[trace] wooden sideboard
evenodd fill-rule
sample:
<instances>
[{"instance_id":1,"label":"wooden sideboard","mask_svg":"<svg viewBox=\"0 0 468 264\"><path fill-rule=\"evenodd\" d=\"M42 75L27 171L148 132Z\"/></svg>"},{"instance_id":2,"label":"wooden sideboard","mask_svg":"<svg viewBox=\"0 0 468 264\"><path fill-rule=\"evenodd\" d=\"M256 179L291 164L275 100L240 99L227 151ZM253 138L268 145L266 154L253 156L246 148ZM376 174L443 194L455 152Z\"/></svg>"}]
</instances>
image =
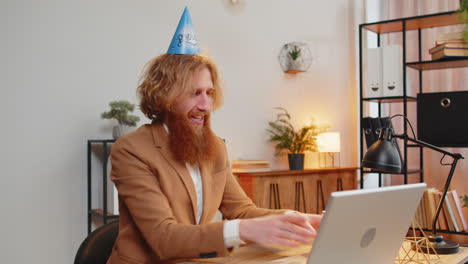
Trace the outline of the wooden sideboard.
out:
<instances>
[{"instance_id":1,"label":"wooden sideboard","mask_svg":"<svg viewBox=\"0 0 468 264\"><path fill-rule=\"evenodd\" d=\"M259 207L275 209L290 209L308 213L321 213L325 208L330 193L336 191L357 189L357 167L341 167L339 168L334 168L312 169L296 171L290 171L246 172L239 172L235 173L240 184L246 193L253 201Z\"/></svg>"}]
</instances>

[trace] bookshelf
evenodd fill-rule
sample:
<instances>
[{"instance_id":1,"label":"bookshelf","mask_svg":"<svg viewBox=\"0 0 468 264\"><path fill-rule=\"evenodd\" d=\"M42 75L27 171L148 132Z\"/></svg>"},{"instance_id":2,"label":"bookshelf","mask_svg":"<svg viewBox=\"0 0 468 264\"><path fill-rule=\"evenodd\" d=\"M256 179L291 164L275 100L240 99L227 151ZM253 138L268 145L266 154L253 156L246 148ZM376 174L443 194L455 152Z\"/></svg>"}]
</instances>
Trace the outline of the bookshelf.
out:
<instances>
[{"instance_id":1,"label":"bookshelf","mask_svg":"<svg viewBox=\"0 0 468 264\"><path fill-rule=\"evenodd\" d=\"M360 138L360 142L359 161L363 157L365 149L365 144L363 130L364 107L368 106L369 102L377 103L378 111L378 117L382 117L381 107L385 104L402 104L403 109L401 114L408 116L409 108L413 106L416 111L417 102L417 98L408 94L407 83L403 81L403 95L391 97L365 97L363 92L364 88L364 71L363 64L366 53L363 47L363 39L364 33L376 34L377 38L377 46L380 47L381 34L396 33L401 33L402 37L402 49L403 63L401 66L403 80L406 80L406 77L408 69L416 70L419 75L419 85L416 93L423 93L423 72L430 72L436 70L468 67L468 58L447 59L430 61L422 61L422 33L425 29L459 24L458 13L454 11L440 13L389 20L362 24L359 27L359 78L360 82L359 87L359 117L361 121L359 130ZM402 173L404 185L408 183L408 175L413 174L419 174L419 181L424 183L424 162L423 149L416 145L403 141L403 147L402 156L404 168ZM407 43L407 35L408 31L417 31L418 61L407 61L407 45L414 45L415 43ZM419 166L416 168L408 168L409 161L408 149L419 149ZM367 171L360 169L360 188L364 188L364 175L377 172ZM441 233L447 233L468 236L468 231L459 232L440 230ZM409 131L407 123L402 120L403 124L403 133L407 135ZM381 173L378 173L379 187L382 186Z\"/></svg>"}]
</instances>

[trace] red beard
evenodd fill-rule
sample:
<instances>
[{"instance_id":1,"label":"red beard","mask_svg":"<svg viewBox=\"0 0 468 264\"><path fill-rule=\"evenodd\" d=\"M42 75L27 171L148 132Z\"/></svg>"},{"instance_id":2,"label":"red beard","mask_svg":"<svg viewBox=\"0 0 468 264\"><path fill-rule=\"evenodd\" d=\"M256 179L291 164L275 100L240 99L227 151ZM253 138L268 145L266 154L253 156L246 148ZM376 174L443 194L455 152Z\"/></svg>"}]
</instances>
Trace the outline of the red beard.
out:
<instances>
[{"instance_id":1,"label":"red beard","mask_svg":"<svg viewBox=\"0 0 468 264\"><path fill-rule=\"evenodd\" d=\"M186 162L192 165L196 165L205 161L210 161L214 158L216 139L216 137L211 130L210 123L210 115L206 113L204 120L204 124L199 126L192 125L189 119L185 116L171 112L169 112L167 119L168 120L167 125L169 129L169 138L170 148L176 159L184 163Z\"/></svg>"}]
</instances>

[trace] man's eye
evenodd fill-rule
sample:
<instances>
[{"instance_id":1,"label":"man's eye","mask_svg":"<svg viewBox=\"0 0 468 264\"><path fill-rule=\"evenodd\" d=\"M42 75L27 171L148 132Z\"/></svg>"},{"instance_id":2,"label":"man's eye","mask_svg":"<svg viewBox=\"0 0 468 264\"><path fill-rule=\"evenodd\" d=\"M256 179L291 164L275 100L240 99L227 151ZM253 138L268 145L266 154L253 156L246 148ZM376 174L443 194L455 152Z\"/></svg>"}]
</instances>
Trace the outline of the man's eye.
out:
<instances>
[{"instance_id":1,"label":"man's eye","mask_svg":"<svg viewBox=\"0 0 468 264\"><path fill-rule=\"evenodd\" d=\"M213 96L214 95L214 91L212 90L211 90L207 92L208 97L209 96Z\"/></svg>"}]
</instances>

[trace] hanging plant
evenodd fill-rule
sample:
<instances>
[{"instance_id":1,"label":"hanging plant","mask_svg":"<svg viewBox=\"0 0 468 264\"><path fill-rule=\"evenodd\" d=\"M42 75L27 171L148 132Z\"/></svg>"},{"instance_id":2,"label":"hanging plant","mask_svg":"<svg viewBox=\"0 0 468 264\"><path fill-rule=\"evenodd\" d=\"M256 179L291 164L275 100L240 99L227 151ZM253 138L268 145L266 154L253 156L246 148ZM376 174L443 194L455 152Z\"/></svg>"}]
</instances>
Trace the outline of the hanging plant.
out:
<instances>
[{"instance_id":1,"label":"hanging plant","mask_svg":"<svg viewBox=\"0 0 468 264\"><path fill-rule=\"evenodd\" d=\"M312 57L309 49L307 44L298 42L293 42L284 44L278 56L278 59L281 67L284 72L289 73L305 72L310 66L312 61Z\"/></svg>"}]
</instances>

